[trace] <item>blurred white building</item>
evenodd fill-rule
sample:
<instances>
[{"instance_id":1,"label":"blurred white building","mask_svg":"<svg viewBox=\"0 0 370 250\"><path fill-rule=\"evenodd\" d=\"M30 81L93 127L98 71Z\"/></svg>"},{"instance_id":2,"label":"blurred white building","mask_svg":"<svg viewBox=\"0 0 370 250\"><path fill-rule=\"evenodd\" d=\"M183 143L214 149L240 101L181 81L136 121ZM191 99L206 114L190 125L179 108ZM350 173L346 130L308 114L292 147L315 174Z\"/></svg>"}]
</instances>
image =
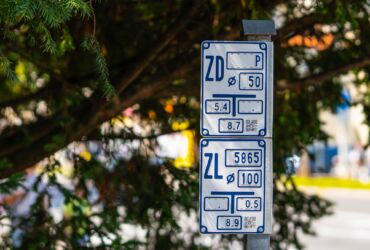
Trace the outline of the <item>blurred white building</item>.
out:
<instances>
[{"instance_id":1,"label":"blurred white building","mask_svg":"<svg viewBox=\"0 0 370 250\"><path fill-rule=\"evenodd\" d=\"M353 74L349 74L341 78L342 82L345 82L342 97L349 104L343 104L337 107L336 113L325 110L320 113L320 119L323 123L322 130L327 133L330 137L328 144L329 147L337 147L338 153L332 161L332 166L336 166L332 170L332 174L342 177L358 177L358 168L364 165L364 157L366 157L364 150L369 141L369 127L365 124L366 118L364 113L362 104L350 105L350 103L355 103L360 100L367 89L365 85L357 87L352 83L355 77Z\"/></svg>"}]
</instances>

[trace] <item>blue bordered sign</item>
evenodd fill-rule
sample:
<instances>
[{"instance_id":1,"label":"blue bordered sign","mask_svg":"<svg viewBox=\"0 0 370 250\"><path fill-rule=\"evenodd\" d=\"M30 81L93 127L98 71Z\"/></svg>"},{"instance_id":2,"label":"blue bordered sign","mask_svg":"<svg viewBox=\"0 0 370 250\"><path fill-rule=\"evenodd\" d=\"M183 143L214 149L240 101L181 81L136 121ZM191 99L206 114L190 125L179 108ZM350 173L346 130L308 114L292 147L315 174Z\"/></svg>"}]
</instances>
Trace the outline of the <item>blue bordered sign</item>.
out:
<instances>
[{"instance_id":1,"label":"blue bordered sign","mask_svg":"<svg viewBox=\"0 0 370 250\"><path fill-rule=\"evenodd\" d=\"M204 41L201 46L202 52L202 72L201 76L202 80L201 87L202 106L201 119L201 132L202 136L254 136L272 137L272 80L273 45L271 42L223 41Z\"/></svg>"},{"instance_id":2,"label":"blue bordered sign","mask_svg":"<svg viewBox=\"0 0 370 250\"><path fill-rule=\"evenodd\" d=\"M230 138L207 138L200 141L200 149L200 232L206 234L241 234L245 233L252 234L271 234L272 175L271 159L272 153L272 146L271 139L258 138L254 139Z\"/></svg>"}]
</instances>

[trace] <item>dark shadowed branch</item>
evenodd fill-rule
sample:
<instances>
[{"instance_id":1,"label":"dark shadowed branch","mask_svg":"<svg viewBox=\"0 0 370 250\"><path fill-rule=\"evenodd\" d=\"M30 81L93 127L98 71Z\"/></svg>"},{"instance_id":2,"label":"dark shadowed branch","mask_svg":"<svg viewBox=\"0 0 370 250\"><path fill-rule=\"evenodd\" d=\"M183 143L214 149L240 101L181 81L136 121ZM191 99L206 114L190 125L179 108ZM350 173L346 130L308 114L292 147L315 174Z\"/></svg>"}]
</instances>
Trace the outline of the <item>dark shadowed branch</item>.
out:
<instances>
[{"instance_id":1,"label":"dark shadowed branch","mask_svg":"<svg viewBox=\"0 0 370 250\"><path fill-rule=\"evenodd\" d=\"M363 58L358 60L349 62L349 63L339 67L320 73L303 78L288 82L285 83L283 80L277 82L277 89L280 91L288 90L297 91L302 90L310 86L316 86L321 84L326 81L331 79L334 77L347 72L355 68L361 68L370 65L370 58Z\"/></svg>"}]
</instances>

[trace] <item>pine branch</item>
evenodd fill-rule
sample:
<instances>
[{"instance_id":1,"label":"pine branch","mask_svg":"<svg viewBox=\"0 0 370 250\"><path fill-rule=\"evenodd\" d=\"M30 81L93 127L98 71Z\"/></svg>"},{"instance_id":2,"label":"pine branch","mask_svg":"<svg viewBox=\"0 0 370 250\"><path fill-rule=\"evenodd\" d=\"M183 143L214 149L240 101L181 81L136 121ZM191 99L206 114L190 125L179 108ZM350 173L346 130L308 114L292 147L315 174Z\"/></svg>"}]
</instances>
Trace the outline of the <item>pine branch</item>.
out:
<instances>
[{"instance_id":1,"label":"pine branch","mask_svg":"<svg viewBox=\"0 0 370 250\"><path fill-rule=\"evenodd\" d=\"M87 36L84 40L81 45L85 50L89 51L94 55L95 59L95 64L96 72L97 70L99 76L98 80L98 84L100 84L103 91L104 96L108 99L109 99L115 94L115 90L113 86L111 84L109 78L109 72L108 67L106 61L101 52L100 49L99 43L97 41L94 36Z\"/></svg>"},{"instance_id":2,"label":"pine branch","mask_svg":"<svg viewBox=\"0 0 370 250\"><path fill-rule=\"evenodd\" d=\"M17 77L14 71L11 67L11 63L12 64L7 57L3 56L0 56L0 72L4 74L8 80L12 81L16 81L17 79Z\"/></svg>"}]
</instances>

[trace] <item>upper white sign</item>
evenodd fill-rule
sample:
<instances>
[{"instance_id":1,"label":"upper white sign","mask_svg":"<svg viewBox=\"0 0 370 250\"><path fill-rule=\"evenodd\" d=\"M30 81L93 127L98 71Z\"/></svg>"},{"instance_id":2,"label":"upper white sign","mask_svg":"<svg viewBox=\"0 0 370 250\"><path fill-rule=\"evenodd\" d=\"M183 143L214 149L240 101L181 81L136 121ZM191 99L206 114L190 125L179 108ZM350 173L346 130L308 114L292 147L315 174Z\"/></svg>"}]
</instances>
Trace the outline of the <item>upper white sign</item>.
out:
<instances>
[{"instance_id":1,"label":"upper white sign","mask_svg":"<svg viewBox=\"0 0 370 250\"><path fill-rule=\"evenodd\" d=\"M272 73L273 57L273 45L271 42L219 41L204 41L202 44L202 76L201 93L202 101L201 124L201 135L206 136L261 136L272 137L272 113L273 83Z\"/></svg>"}]
</instances>

